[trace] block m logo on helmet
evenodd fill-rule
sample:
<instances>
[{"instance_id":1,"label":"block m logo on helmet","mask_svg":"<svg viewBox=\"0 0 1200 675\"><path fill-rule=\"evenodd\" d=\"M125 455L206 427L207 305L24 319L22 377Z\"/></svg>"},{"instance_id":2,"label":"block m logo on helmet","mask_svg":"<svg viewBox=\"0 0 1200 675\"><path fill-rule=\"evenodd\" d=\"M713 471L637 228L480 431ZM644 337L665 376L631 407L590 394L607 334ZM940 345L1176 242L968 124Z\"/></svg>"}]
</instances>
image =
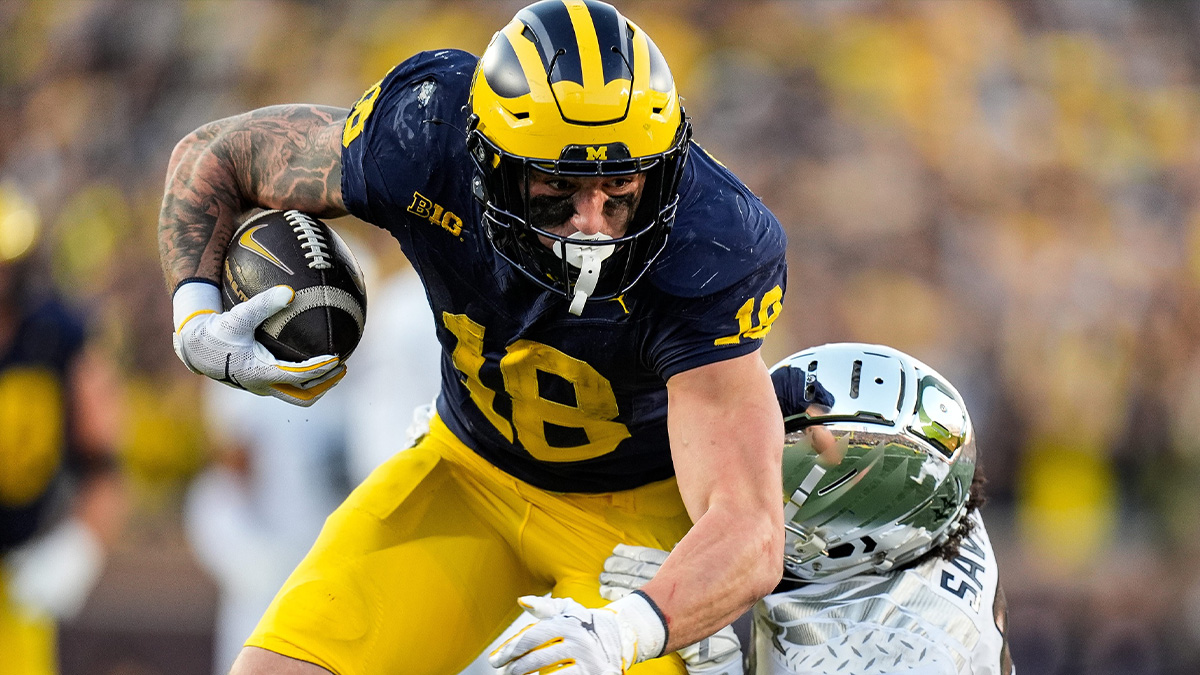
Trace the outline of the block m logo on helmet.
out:
<instances>
[{"instance_id":1,"label":"block m logo on helmet","mask_svg":"<svg viewBox=\"0 0 1200 675\"><path fill-rule=\"evenodd\" d=\"M563 147L559 159L565 162L602 162L624 160L628 163L633 159L627 144L620 142L584 145L567 145Z\"/></svg>"}]
</instances>

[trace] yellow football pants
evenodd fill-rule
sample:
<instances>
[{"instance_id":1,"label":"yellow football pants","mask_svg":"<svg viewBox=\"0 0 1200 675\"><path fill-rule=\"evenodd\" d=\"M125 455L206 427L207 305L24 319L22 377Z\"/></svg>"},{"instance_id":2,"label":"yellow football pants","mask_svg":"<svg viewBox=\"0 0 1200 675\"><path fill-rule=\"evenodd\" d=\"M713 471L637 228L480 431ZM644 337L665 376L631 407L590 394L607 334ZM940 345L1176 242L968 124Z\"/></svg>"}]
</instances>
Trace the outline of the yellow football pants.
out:
<instances>
[{"instance_id":1,"label":"yellow football pants","mask_svg":"<svg viewBox=\"0 0 1200 675\"><path fill-rule=\"evenodd\" d=\"M285 583L246 644L317 664L339 675L452 675L466 666L520 614L517 596L550 592L557 597L571 597L588 607L603 606L597 575L617 542L670 550L691 525L673 479L622 492L599 494L562 494L538 489L504 473L469 450L435 417L427 437L382 465L329 517L313 548ZM633 675L685 675L679 657L672 655L634 666Z\"/></svg>"},{"instance_id":2,"label":"yellow football pants","mask_svg":"<svg viewBox=\"0 0 1200 675\"><path fill-rule=\"evenodd\" d=\"M54 675L57 671L56 644L56 632L54 622L48 617L34 615L13 603L7 592L8 581L0 567L0 675Z\"/></svg>"}]
</instances>

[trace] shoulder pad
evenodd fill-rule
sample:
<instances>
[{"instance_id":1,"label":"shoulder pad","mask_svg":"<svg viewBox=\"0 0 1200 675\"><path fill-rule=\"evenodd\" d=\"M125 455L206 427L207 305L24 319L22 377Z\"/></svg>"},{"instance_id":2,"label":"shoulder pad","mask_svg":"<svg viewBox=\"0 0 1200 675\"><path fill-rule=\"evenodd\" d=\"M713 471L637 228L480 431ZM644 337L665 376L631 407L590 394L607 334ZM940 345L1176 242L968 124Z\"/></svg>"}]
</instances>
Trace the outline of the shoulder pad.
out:
<instances>
[{"instance_id":1,"label":"shoulder pad","mask_svg":"<svg viewBox=\"0 0 1200 675\"><path fill-rule=\"evenodd\" d=\"M379 96L381 100L391 97L414 103L432 115L441 115L445 122L465 127L465 107L478 57L462 50L438 50L418 53L394 67L380 82L381 92ZM449 91L436 92L428 87L427 83L433 83L438 87L443 87Z\"/></svg>"},{"instance_id":2,"label":"shoulder pad","mask_svg":"<svg viewBox=\"0 0 1200 675\"><path fill-rule=\"evenodd\" d=\"M358 100L348 118L343 133L343 198L349 211L361 219L378 224L388 219L390 213L411 203L414 190L427 188L436 181L459 181L468 186L470 160L465 151L467 104L477 57L459 50L438 50L418 54L400 63Z\"/></svg>"},{"instance_id":3,"label":"shoulder pad","mask_svg":"<svg viewBox=\"0 0 1200 675\"><path fill-rule=\"evenodd\" d=\"M663 292L680 297L699 297L725 290L768 266L775 265L785 255L786 237L778 220L744 184L697 145L693 143L680 188L680 202L666 248L649 272L649 281Z\"/></svg>"}]
</instances>

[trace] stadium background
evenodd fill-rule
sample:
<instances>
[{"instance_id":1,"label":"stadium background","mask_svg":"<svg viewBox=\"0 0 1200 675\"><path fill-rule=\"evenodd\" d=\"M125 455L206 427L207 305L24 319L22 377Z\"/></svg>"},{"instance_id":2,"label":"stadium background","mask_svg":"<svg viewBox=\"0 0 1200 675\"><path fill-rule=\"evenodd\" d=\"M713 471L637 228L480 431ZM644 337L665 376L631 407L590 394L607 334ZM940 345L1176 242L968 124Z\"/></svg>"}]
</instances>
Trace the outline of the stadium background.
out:
<instances>
[{"instance_id":1,"label":"stadium background","mask_svg":"<svg viewBox=\"0 0 1200 675\"><path fill-rule=\"evenodd\" d=\"M1200 673L1200 158L1200 4L1179 2L720 2L624 2L620 8L653 36L671 65L702 144L743 178L783 220L790 238L789 303L765 350L769 362L801 346L836 340L884 342L931 362L960 386L973 412L992 489L987 514L1009 596L1011 646L1021 674ZM64 672L133 675L206 673L214 594L180 536L180 495L190 476L206 461L207 436L197 416L198 383L170 353L170 307L157 262L155 225L168 156L176 140L205 121L275 102L307 102L348 106L395 62L419 50L458 46L477 52L523 2L8 1L0 5L0 260L28 251L71 301L91 316L99 345L121 374L111 396L123 463L135 492L133 518L85 612L62 629ZM387 238L357 222L334 223L374 249L385 267L400 265Z\"/></svg>"}]
</instances>

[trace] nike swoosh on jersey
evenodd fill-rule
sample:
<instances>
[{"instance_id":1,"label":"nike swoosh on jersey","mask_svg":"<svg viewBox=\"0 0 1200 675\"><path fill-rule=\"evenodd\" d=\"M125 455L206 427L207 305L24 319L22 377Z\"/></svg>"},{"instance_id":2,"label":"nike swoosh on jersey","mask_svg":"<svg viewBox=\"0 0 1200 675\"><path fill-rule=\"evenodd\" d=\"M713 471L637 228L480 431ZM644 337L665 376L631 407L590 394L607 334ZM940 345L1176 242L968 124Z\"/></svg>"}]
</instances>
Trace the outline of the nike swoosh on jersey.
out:
<instances>
[{"instance_id":1,"label":"nike swoosh on jersey","mask_svg":"<svg viewBox=\"0 0 1200 675\"><path fill-rule=\"evenodd\" d=\"M265 224L252 227L246 230L238 240L238 244L244 248L251 251L275 265L290 275L294 274L293 271L258 242L253 237L254 232L266 226Z\"/></svg>"}]
</instances>

